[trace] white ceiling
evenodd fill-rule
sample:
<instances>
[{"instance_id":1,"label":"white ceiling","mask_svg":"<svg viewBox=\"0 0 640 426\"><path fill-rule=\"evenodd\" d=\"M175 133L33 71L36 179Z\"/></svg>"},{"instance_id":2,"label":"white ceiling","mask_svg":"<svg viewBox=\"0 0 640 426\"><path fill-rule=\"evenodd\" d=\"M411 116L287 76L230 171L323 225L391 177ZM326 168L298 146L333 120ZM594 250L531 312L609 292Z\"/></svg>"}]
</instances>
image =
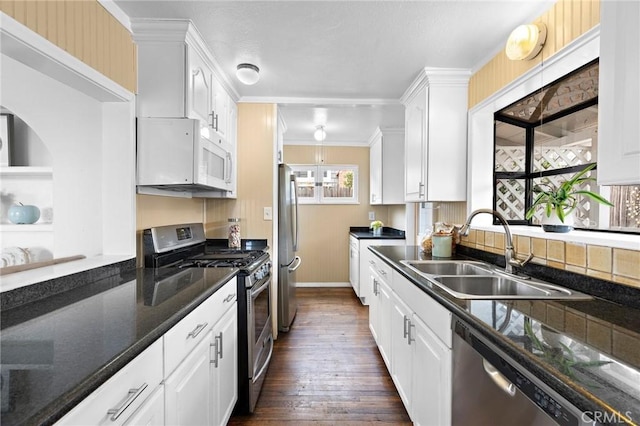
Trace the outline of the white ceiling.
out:
<instances>
[{"instance_id":1,"label":"white ceiling","mask_svg":"<svg viewBox=\"0 0 640 426\"><path fill-rule=\"evenodd\" d=\"M404 125L403 110L397 101L424 67L477 68L501 49L510 31L519 24L529 22L549 8L556 0L529 0L349 1L225 1L113 0L130 18L164 18L191 19L199 31L242 101L276 102L280 104L288 130L284 137L287 143L311 142L315 124L326 124L327 144L353 144L366 143L377 127L400 127ZM235 79L236 65L244 62L253 63L260 68L260 81L252 86L244 86ZM316 117L325 115L326 123L319 123Z\"/></svg>"}]
</instances>

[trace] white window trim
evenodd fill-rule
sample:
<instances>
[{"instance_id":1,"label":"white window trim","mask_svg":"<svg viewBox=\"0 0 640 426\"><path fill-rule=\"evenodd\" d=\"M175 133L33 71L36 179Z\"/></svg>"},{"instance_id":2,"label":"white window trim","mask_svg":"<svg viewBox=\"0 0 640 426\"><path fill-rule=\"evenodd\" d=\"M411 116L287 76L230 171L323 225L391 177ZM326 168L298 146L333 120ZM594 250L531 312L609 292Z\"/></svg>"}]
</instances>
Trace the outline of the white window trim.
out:
<instances>
[{"instance_id":1,"label":"white window trim","mask_svg":"<svg viewBox=\"0 0 640 426\"><path fill-rule=\"evenodd\" d=\"M324 170L348 169L354 172L354 185L353 189L354 193L354 197L350 199L338 198L323 198L321 190L317 190L315 198L298 198L299 204L310 205L355 205L359 204L359 169L357 165L347 164L324 164L320 165L314 164L289 164L293 171L302 170L307 170L316 169L315 178L316 185L321 182ZM316 186L316 188L322 188L320 187Z\"/></svg>"},{"instance_id":2,"label":"white window trim","mask_svg":"<svg viewBox=\"0 0 640 426\"><path fill-rule=\"evenodd\" d=\"M481 102L470 110L468 116L467 195L467 215L480 208L493 208L494 132L494 113L523 97L599 57L600 49L600 27L597 25L576 39L551 58L542 64L536 66L513 82ZM603 245L612 247L636 250L640 249L637 235L619 234L610 232L582 231L575 230L565 234L545 233L541 228L529 226L509 226L513 234L569 242ZM480 215L473 219L472 229L501 232L502 226L492 226L492 215Z\"/></svg>"}]
</instances>

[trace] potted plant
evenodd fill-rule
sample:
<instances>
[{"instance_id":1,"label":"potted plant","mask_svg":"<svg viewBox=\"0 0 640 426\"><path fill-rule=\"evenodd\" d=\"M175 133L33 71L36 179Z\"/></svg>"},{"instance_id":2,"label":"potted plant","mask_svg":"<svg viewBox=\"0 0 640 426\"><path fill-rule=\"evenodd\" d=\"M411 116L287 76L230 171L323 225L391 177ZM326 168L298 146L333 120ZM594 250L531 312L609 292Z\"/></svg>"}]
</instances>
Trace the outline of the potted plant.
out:
<instances>
[{"instance_id":1,"label":"potted plant","mask_svg":"<svg viewBox=\"0 0 640 426\"><path fill-rule=\"evenodd\" d=\"M383 222L382 222L378 220L374 220L376 221L372 221L370 225L370 229L372 229L374 235L381 235L382 229L383 225L384 226Z\"/></svg>"},{"instance_id":2,"label":"potted plant","mask_svg":"<svg viewBox=\"0 0 640 426\"><path fill-rule=\"evenodd\" d=\"M542 229L548 232L569 232L573 227L573 212L578 205L578 197L585 196L610 207L614 205L600 195L591 191L578 189L584 182L596 180L591 177L584 177L584 175L595 167L593 163L581 171L577 173L570 179L561 183L558 187L552 184L540 184L534 186L533 192L537 194L525 217L528 221L535 213L539 206L544 206L544 213L542 219Z\"/></svg>"}]
</instances>

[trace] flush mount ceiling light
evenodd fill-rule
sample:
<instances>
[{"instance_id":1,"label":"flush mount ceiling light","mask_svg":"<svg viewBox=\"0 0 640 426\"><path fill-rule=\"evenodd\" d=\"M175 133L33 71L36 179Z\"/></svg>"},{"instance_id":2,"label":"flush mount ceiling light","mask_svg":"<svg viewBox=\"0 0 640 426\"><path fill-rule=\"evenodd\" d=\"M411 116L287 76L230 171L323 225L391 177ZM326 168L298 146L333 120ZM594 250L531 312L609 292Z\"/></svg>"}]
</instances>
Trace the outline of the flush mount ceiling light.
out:
<instances>
[{"instance_id":1,"label":"flush mount ceiling light","mask_svg":"<svg viewBox=\"0 0 640 426\"><path fill-rule=\"evenodd\" d=\"M319 125L314 132L313 136L316 141L321 142L325 140L326 136L326 132L323 125Z\"/></svg>"},{"instance_id":2,"label":"flush mount ceiling light","mask_svg":"<svg viewBox=\"0 0 640 426\"><path fill-rule=\"evenodd\" d=\"M522 25L514 29L508 38L505 49L505 53L510 60L531 60L540 52L545 42L547 33L546 26L542 23Z\"/></svg>"},{"instance_id":3,"label":"flush mount ceiling light","mask_svg":"<svg viewBox=\"0 0 640 426\"><path fill-rule=\"evenodd\" d=\"M242 63L237 66L236 76L243 84L248 85L252 85L258 82L259 78L259 69L256 65L246 63Z\"/></svg>"}]
</instances>

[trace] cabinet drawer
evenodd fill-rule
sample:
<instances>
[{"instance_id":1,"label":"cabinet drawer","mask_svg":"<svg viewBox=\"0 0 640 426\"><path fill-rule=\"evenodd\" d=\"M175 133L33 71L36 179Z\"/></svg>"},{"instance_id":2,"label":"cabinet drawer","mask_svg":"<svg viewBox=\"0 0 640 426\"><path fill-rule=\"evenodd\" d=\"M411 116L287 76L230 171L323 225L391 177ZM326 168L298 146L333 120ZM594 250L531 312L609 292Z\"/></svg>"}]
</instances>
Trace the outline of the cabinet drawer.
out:
<instances>
[{"instance_id":1,"label":"cabinet drawer","mask_svg":"<svg viewBox=\"0 0 640 426\"><path fill-rule=\"evenodd\" d=\"M370 268L379 275L382 280L386 283L390 285L392 282L392 268L386 263L381 259L375 255L371 254L369 261Z\"/></svg>"},{"instance_id":2,"label":"cabinet drawer","mask_svg":"<svg viewBox=\"0 0 640 426\"><path fill-rule=\"evenodd\" d=\"M231 307L237 298L236 289L236 278L234 277L211 296L197 307L164 335L164 357L165 377L168 377L185 357L189 354L213 326L216 321L224 314L223 307Z\"/></svg>"},{"instance_id":3,"label":"cabinet drawer","mask_svg":"<svg viewBox=\"0 0 640 426\"><path fill-rule=\"evenodd\" d=\"M162 380L162 339L159 339L86 398L56 424L61 425L122 425L143 403L153 392Z\"/></svg>"},{"instance_id":4,"label":"cabinet drawer","mask_svg":"<svg viewBox=\"0 0 640 426\"><path fill-rule=\"evenodd\" d=\"M230 307L235 306L235 302L237 299L237 278L235 276L213 294L208 301L210 304L211 310L209 314L211 319L210 325L217 323L220 320Z\"/></svg>"}]
</instances>

